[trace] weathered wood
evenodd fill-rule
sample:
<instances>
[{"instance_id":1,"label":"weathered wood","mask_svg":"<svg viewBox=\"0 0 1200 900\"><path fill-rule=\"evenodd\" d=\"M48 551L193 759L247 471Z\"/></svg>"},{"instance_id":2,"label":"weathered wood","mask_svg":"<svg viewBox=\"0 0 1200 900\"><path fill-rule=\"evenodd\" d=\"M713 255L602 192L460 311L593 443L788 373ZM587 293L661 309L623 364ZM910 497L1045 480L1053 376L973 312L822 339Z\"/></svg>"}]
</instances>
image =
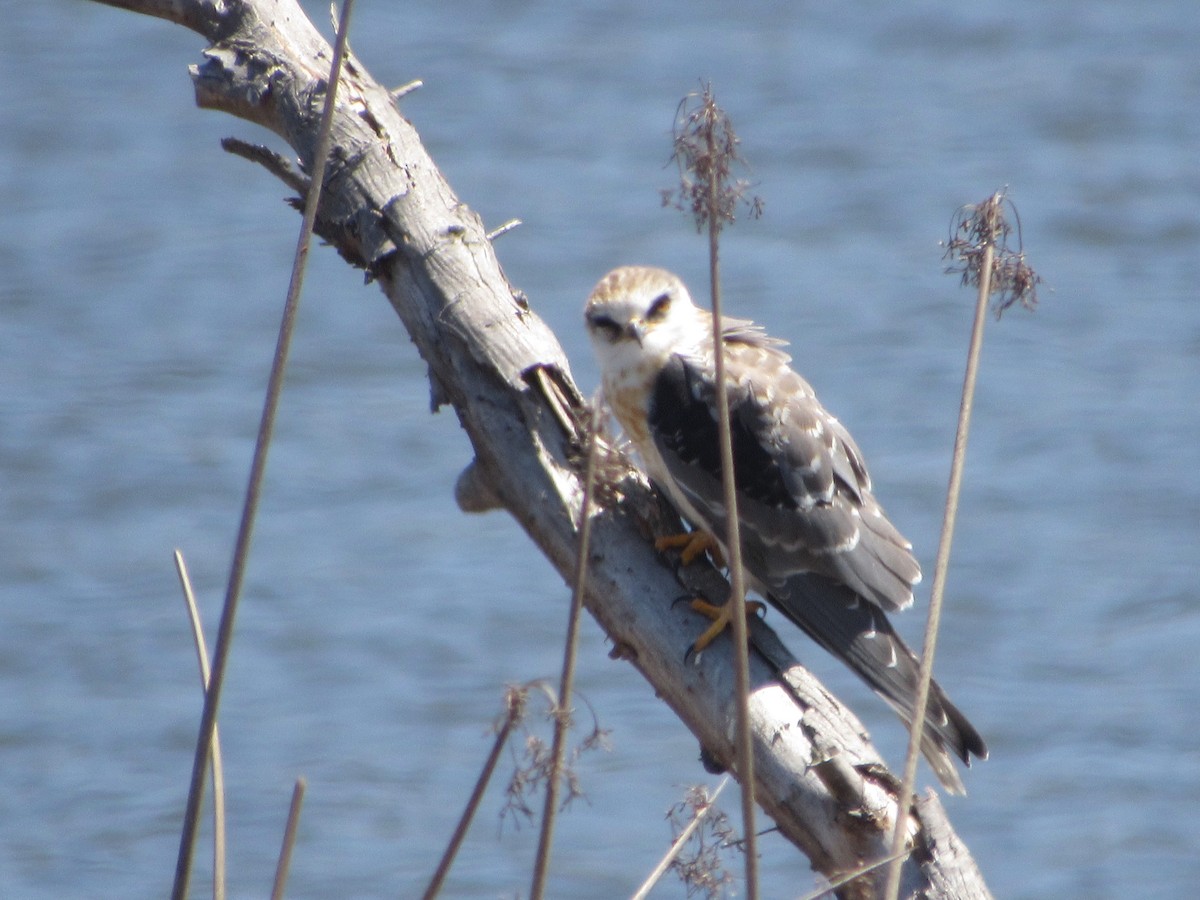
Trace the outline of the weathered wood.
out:
<instances>
[{"instance_id":1,"label":"weathered wood","mask_svg":"<svg viewBox=\"0 0 1200 900\"><path fill-rule=\"evenodd\" d=\"M374 82L358 60L350 58L339 90L331 158L316 229L349 261L368 270L401 318L429 368L433 405L453 407L476 454L455 488L460 507L473 511L501 506L511 513L566 580L573 572L581 497L578 450L586 405L571 379L567 358L551 331L506 281L480 218L456 197L385 89ZM755 621L751 706L758 802L819 871L830 878L887 855L897 787L857 719L800 666L766 626ZM685 663L685 651L704 624L675 599L687 588L721 598L729 587L712 568L697 564L677 572L653 550L648 537L679 525L636 470L614 450L606 462L606 503L594 522L587 608L613 641L613 657L631 662L699 740L708 758L726 766L733 758L733 656L728 641L719 641L695 660ZM283 137L306 167L313 154L331 50L293 0L98 0L180 23L204 35L212 43L192 72L198 104L258 123ZM936 799L927 799L908 814L914 852L905 864L902 896L989 897L983 881ZM842 896L873 896L883 882L877 873L841 890ZM268 166L295 187L296 179L275 162Z\"/></svg>"}]
</instances>

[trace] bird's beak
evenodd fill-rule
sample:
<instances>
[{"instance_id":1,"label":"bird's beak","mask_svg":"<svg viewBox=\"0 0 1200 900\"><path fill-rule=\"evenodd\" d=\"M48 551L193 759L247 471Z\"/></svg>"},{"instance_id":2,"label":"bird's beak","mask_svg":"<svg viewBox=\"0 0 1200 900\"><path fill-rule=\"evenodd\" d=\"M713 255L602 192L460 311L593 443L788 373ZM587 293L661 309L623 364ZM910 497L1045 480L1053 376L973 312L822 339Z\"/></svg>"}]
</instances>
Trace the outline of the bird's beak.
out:
<instances>
[{"instance_id":1,"label":"bird's beak","mask_svg":"<svg viewBox=\"0 0 1200 900\"><path fill-rule=\"evenodd\" d=\"M629 323L626 329L628 337L634 340L641 348L643 341L645 334L645 330L641 322L634 321Z\"/></svg>"}]
</instances>

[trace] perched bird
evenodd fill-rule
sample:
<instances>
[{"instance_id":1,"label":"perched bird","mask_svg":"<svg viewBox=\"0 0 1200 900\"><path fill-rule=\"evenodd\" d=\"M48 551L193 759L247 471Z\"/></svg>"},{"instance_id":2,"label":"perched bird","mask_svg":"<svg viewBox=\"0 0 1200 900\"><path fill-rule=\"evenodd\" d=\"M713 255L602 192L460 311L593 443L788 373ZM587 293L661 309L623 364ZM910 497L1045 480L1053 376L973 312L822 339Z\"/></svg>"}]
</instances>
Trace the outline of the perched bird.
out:
<instances>
[{"instance_id":1,"label":"perched bird","mask_svg":"<svg viewBox=\"0 0 1200 900\"><path fill-rule=\"evenodd\" d=\"M743 566L749 585L824 648L845 663L906 720L911 722L920 662L893 629L885 613L910 607L921 573L908 542L891 523L874 497L864 458L845 427L822 407L809 384L792 369L782 343L749 321L727 318L722 322ZM644 463L650 477L692 527L710 534L720 543L726 534L718 435L712 313L695 306L683 282L668 270L623 266L602 277L587 301L584 318L602 370L603 396ZM969 765L971 756L986 758L988 750L978 732L935 683L932 687L922 735L922 750L947 791L963 793L963 786L949 754Z\"/></svg>"}]
</instances>

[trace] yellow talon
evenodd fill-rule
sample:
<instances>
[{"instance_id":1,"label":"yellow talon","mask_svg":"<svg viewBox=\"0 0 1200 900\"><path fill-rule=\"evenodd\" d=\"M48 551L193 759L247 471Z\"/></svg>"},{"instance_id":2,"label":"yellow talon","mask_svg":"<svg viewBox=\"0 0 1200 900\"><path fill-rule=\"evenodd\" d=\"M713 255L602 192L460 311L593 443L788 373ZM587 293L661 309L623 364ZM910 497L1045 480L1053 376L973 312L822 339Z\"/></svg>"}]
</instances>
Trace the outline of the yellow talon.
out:
<instances>
[{"instance_id":1,"label":"yellow talon","mask_svg":"<svg viewBox=\"0 0 1200 900\"><path fill-rule=\"evenodd\" d=\"M681 549L681 561L684 565L688 565L705 552L709 553L716 565L723 567L724 561L718 543L712 534L705 531L698 530L690 532L657 538L654 545L659 552L674 549Z\"/></svg>"},{"instance_id":2,"label":"yellow talon","mask_svg":"<svg viewBox=\"0 0 1200 900\"><path fill-rule=\"evenodd\" d=\"M693 610L713 620L713 624L693 643L689 653L698 653L705 649L731 624L733 611L733 602L727 602L719 606L698 598L690 600L690 605ZM764 613L765 607L761 602L746 600L745 607L747 617Z\"/></svg>"}]
</instances>

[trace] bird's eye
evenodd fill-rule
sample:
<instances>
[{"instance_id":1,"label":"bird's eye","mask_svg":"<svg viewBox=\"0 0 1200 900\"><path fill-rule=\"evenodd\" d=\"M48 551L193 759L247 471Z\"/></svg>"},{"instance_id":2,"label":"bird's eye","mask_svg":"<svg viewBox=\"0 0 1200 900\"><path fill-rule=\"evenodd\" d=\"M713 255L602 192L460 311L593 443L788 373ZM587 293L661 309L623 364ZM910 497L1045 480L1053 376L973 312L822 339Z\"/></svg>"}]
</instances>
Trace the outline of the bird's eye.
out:
<instances>
[{"instance_id":1,"label":"bird's eye","mask_svg":"<svg viewBox=\"0 0 1200 900\"><path fill-rule=\"evenodd\" d=\"M608 341L616 341L620 335L622 330L620 325L612 318L603 314L599 314L593 315L589 314L587 318L589 327L594 331L601 332Z\"/></svg>"},{"instance_id":2,"label":"bird's eye","mask_svg":"<svg viewBox=\"0 0 1200 900\"><path fill-rule=\"evenodd\" d=\"M672 299L670 293L663 293L656 298L651 304L645 317L647 321L657 322L663 320L668 313Z\"/></svg>"}]
</instances>

